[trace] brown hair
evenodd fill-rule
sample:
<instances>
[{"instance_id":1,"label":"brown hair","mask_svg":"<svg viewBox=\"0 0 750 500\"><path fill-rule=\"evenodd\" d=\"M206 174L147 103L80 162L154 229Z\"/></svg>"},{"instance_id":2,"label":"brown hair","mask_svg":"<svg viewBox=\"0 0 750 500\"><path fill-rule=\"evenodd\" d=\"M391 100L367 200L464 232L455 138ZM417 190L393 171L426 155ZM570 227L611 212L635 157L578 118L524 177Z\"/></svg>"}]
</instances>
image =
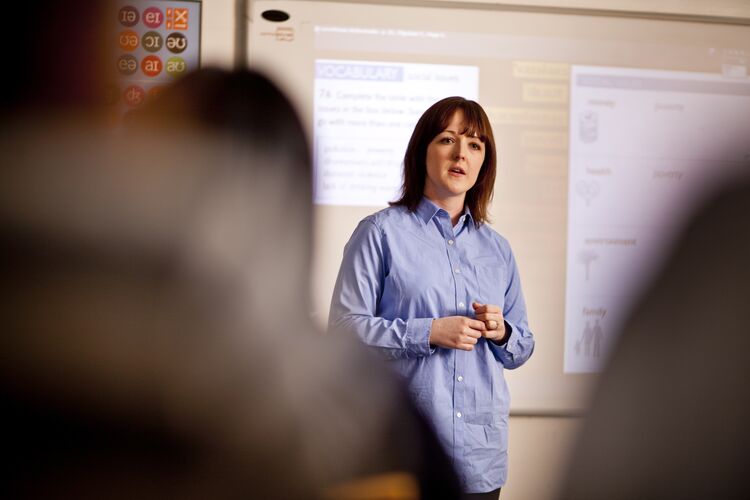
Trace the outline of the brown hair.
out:
<instances>
[{"instance_id":1,"label":"brown hair","mask_svg":"<svg viewBox=\"0 0 750 500\"><path fill-rule=\"evenodd\" d=\"M433 139L447 127L456 111L461 110L464 114L467 129L461 134L476 135L484 143L485 157L476 182L467 193L465 203L469 208L477 226L489 220L487 210L493 194L496 172L496 151L494 138L488 117L480 105L474 101L455 96L442 99L434 104L423 113L416 125L408 144L404 159L403 180L401 198L389 204L393 206L404 206L414 212L422 197L426 180L426 156L428 146Z\"/></svg>"}]
</instances>

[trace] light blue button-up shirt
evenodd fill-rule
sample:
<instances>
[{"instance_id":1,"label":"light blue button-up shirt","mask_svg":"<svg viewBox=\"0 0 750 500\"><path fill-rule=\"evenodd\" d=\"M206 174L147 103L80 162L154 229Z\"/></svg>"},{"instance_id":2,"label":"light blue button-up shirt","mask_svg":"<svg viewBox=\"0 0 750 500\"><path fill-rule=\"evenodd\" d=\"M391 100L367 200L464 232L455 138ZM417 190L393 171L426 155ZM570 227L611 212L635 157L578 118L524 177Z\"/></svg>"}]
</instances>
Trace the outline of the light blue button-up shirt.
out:
<instances>
[{"instance_id":1,"label":"light blue button-up shirt","mask_svg":"<svg viewBox=\"0 0 750 500\"><path fill-rule=\"evenodd\" d=\"M447 212L424 197L414 212L400 206L387 208L362 220L347 243L331 304L329 328L336 331L354 332L367 344L392 361L393 368L402 375L417 406L432 423L442 444L452 459L465 491L473 493L492 491L505 483L507 475L507 437L509 394L502 370L516 368L525 362L533 352L534 340L529 328L517 265L507 240L485 224L475 227L468 208L454 227ZM433 319L456 315L474 317L472 301L501 306L510 335L503 346L481 338L472 352L431 346L429 336Z\"/></svg>"}]
</instances>

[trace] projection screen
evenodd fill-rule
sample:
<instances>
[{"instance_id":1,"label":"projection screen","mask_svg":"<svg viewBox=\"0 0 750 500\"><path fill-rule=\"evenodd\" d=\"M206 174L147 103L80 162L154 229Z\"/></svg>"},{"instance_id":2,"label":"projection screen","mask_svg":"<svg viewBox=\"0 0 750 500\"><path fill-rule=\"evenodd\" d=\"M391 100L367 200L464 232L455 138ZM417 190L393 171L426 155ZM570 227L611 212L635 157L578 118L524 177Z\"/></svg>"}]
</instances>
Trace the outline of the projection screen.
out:
<instances>
[{"instance_id":1,"label":"projection screen","mask_svg":"<svg viewBox=\"0 0 750 500\"><path fill-rule=\"evenodd\" d=\"M635 298L651 277L692 208L716 186L741 170L750 158L750 80L747 72L750 49L750 26L652 19L506 11L489 8L450 8L311 2L258 1L251 4L249 62L274 77L295 102L307 126L314 151L315 240L312 316L325 326L332 291L345 243L360 218L384 207L398 195L404 149L417 118L434 101L453 94L477 100L489 112L499 150L497 183L491 213L493 227L508 238L516 254L537 348L529 364L509 375L515 412L574 412L583 406L587 392ZM280 23L263 20L261 12L277 8L290 14L290 20Z\"/></svg>"}]
</instances>

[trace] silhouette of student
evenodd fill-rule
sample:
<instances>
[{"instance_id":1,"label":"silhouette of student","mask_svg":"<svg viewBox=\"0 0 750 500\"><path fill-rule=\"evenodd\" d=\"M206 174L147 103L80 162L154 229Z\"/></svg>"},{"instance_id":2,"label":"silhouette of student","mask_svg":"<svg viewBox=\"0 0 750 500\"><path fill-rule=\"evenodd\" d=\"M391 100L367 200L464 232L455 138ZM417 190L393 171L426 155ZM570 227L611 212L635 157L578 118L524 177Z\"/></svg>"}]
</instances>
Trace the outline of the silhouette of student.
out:
<instances>
[{"instance_id":1,"label":"silhouette of student","mask_svg":"<svg viewBox=\"0 0 750 500\"><path fill-rule=\"evenodd\" d=\"M6 134L1 139L5 167L0 174L0 300L3 322L0 386L5 421L3 441L12 465L4 470L0 493L6 498L338 498L361 479L390 477L389 483L365 483L378 492L396 483L403 498L452 498L458 491L453 473L432 434L383 367L355 342L319 336L308 318L308 282L311 224L310 157L302 128L288 101L271 82L256 73L204 70L165 91L154 115L144 110L143 126L117 136L98 129ZM197 107L174 111L173 104L185 102Z\"/></svg>"},{"instance_id":2,"label":"silhouette of student","mask_svg":"<svg viewBox=\"0 0 750 500\"><path fill-rule=\"evenodd\" d=\"M746 179L727 188L697 213L677 244L672 255L623 328L588 414L559 498L575 500L598 499L737 499L750 497L746 468L750 460L750 396L745 386L750 377L747 355L750 350L750 224L750 182Z\"/></svg>"}]
</instances>

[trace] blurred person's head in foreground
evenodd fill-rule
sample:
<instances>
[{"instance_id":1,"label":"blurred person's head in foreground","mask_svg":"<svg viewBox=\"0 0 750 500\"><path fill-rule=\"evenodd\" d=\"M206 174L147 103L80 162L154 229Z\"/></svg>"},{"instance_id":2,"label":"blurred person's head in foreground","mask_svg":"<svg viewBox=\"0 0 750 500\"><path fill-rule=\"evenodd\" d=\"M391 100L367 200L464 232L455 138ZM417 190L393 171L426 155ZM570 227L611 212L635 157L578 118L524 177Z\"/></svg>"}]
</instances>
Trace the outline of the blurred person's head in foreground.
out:
<instances>
[{"instance_id":1,"label":"blurred person's head in foreground","mask_svg":"<svg viewBox=\"0 0 750 500\"><path fill-rule=\"evenodd\" d=\"M76 134L51 137L4 136L2 150L8 166L0 174L0 300L2 304L4 361L0 367L0 383L6 423L4 440L15 463L3 473L2 492L15 497L142 498L315 498L330 485L381 473L406 472L414 480L401 489L426 498L451 497L456 487L450 468L429 432L385 372L356 342L318 336L308 317L308 283L311 225L311 169L307 140L292 106L271 82L255 72L203 70L180 81L133 122L133 130L121 137Z\"/></svg>"},{"instance_id":2,"label":"blurred person's head in foreground","mask_svg":"<svg viewBox=\"0 0 750 500\"><path fill-rule=\"evenodd\" d=\"M746 358L750 348L750 233L750 181L738 181L711 200L691 221L662 270L629 317L601 379L573 455L560 498L574 500L601 499L737 499L750 497L746 469L750 459L750 397L746 385L750 379L750 364Z\"/></svg>"}]
</instances>

